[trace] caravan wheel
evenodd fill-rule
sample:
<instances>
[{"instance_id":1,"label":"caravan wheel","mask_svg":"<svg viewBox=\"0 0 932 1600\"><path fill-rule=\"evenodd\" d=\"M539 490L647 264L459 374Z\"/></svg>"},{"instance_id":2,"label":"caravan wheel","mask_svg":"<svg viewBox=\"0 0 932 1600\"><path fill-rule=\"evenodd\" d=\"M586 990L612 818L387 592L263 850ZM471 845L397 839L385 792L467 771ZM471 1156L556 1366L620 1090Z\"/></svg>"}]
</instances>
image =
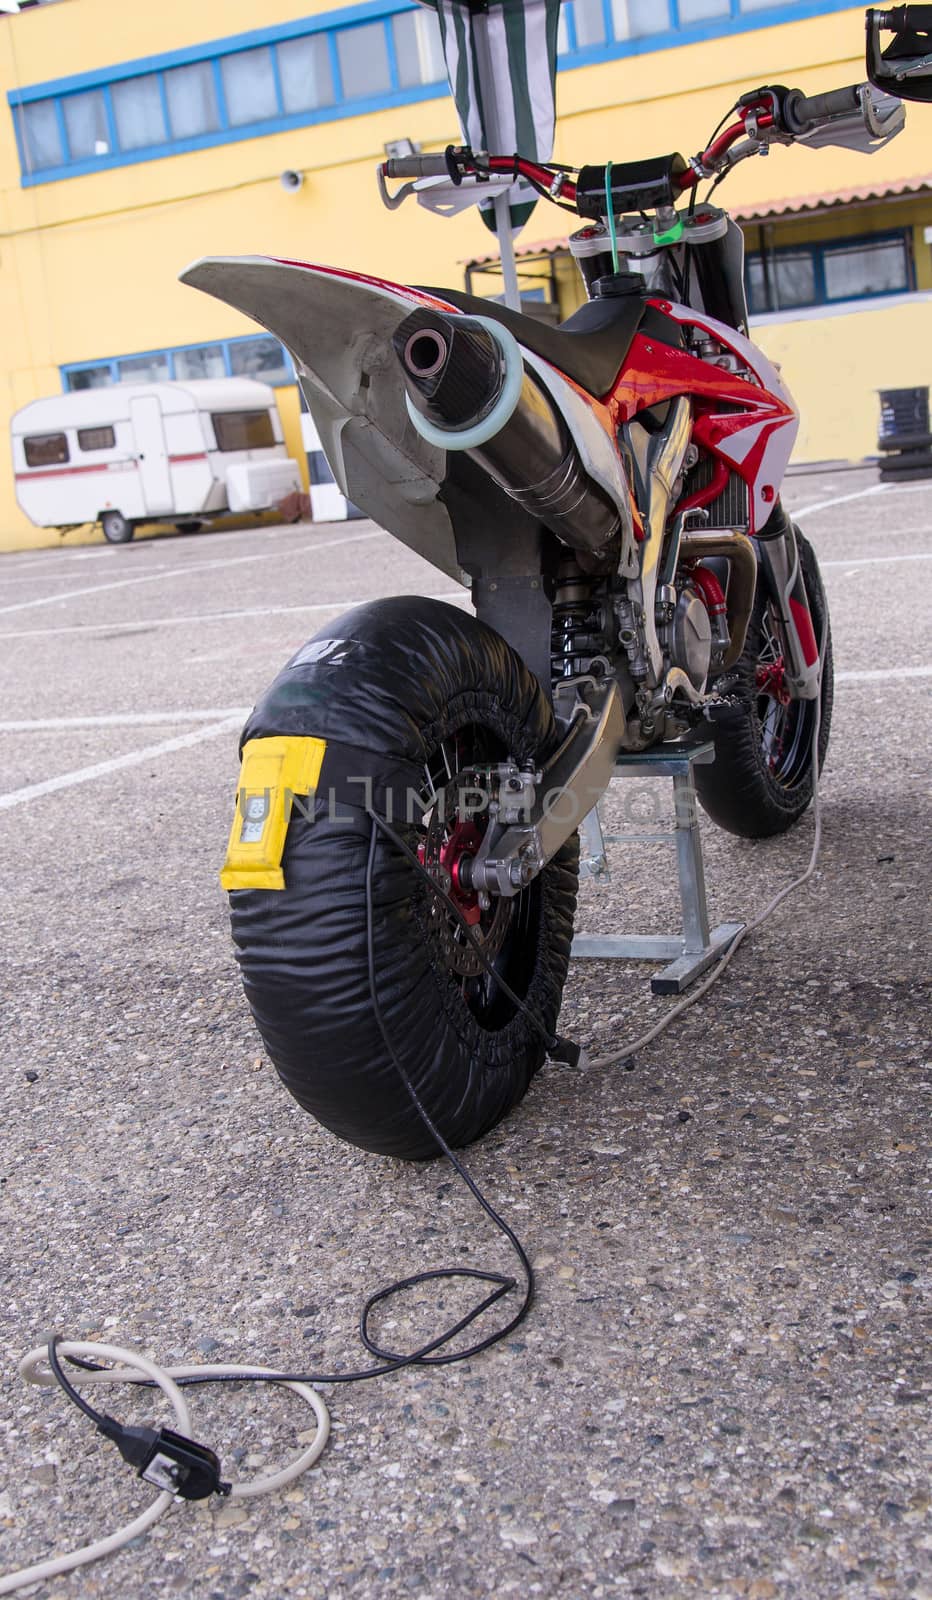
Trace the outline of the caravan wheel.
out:
<instances>
[{"instance_id":1,"label":"caravan wheel","mask_svg":"<svg viewBox=\"0 0 932 1600\"><path fill-rule=\"evenodd\" d=\"M108 542L116 544L128 542L133 539L135 527L121 512L114 510L102 512L100 522L103 533Z\"/></svg>"}]
</instances>

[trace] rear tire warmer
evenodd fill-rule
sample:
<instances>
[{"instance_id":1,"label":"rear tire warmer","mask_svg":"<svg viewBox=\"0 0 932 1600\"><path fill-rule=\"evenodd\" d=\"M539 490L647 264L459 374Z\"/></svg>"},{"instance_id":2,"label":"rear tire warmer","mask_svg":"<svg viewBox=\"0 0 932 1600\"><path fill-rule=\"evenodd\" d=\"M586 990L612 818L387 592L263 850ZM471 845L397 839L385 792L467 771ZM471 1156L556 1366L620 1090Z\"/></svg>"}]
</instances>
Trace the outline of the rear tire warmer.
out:
<instances>
[{"instance_id":1,"label":"rear tire warmer","mask_svg":"<svg viewBox=\"0 0 932 1600\"><path fill-rule=\"evenodd\" d=\"M240 890L230 894L232 927L247 998L267 1051L286 1086L304 1108L339 1137L371 1152L422 1160L439 1154L383 1044L371 1006L366 943L365 873L372 823L362 804L348 805L341 790L337 821L328 820L326 793L318 794L313 824L294 811L283 856L284 891ZM328 626L283 671L253 710L242 740L279 734L315 735L360 752L360 772L371 772L374 758L383 757L386 772L403 762L421 771L458 730L481 728L520 764L540 763L557 740L551 707L538 682L500 635L454 607L426 599L398 598L361 606ZM545 1056L544 1040L525 1015L499 997L481 1020L466 1003L463 980L448 968L430 914L431 892L395 847L380 834L376 846L373 909L378 997L389 1036L427 1111L449 1144L462 1147L490 1130L522 1099ZM577 888L578 841L574 834L515 905L515 931L503 952L508 981L551 1035L555 1028L568 966ZM424 831L396 819L395 826L414 849Z\"/></svg>"}]
</instances>

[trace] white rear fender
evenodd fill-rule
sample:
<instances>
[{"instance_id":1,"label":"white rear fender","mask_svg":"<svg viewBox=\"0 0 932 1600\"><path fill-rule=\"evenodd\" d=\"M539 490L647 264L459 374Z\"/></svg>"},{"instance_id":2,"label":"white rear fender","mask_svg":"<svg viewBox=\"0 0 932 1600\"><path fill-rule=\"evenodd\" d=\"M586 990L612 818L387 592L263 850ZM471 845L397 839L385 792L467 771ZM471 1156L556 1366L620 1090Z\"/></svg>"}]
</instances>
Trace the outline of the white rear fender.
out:
<instances>
[{"instance_id":1,"label":"white rear fender","mask_svg":"<svg viewBox=\"0 0 932 1600\"><path fill-rule=\"evenodd\" d=\"M235 306L278 337L292 354L308 406L320 434L322 446L343 492L361 509L450 576L462 581L449 514L437 495L446 474L446 453L422 440L410 423L390 337L401 320L419 304L446 305L433 297L364 275L262 257L215 257L196 261L181 274L181 280Z\"/></svg>"}]
</instances>

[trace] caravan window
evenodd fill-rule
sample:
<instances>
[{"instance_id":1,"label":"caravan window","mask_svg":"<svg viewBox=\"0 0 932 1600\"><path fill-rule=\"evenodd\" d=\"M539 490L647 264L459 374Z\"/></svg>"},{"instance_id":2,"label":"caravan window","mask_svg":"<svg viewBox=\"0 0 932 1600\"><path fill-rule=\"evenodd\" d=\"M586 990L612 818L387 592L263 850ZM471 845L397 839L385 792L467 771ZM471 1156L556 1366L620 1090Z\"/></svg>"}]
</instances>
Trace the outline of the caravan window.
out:
<instances>
[{"instance_id":1,"label":"caravan window","mask_svg":"<svg viewBox=\"0 0 932 1600\"><path fill-rule=\"evenodd\" d=\"M91 428L77 429L77 439L79 447L82 451L90 451L115 448L115 432L112 426L107 425Z\"/></svg>"},{"instance_id":2,"label":"caravan window","mask_svg":"<svg viewBox=\"0 0 932 1600\"><path fill-rule=\"evenodd\" d=\"M70 459L67 439L64 433L28 436L24 440L25 459L29 467L39 467L63 463Z\"/></svg>"},{"instance_id":3,"label":"caravan window","mask_svg":"<svg viewBox=\"0 0 932 1600\"><path fill-rule=\"evenodd\" d=\"M276 443L270 413L264 410L212 413L212 419L218 448L222 451L236 451L271 447Z\"/></svg>"}]
</instances>

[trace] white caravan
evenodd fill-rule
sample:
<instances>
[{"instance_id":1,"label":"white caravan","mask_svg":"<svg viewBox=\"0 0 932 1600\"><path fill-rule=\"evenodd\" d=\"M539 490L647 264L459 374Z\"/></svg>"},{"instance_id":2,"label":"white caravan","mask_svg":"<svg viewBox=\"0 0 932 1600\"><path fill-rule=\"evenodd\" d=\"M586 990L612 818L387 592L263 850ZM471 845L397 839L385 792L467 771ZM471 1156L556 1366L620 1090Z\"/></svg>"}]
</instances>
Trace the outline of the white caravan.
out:
<instances>
[{"instance_id":1,"label":"white caravan","mask_svg":"<svg viewBox=\"0 0 932 1600\"><path fill-rule=\"evenodd\" d=\"M287 456L273 389L249 378L107 386L35 400L12 416L11 437L17 502L36 526L65 529L99 521L108 541L126 543L142 522L172 522L183 530L199 526L202 519L219 513L267 510L303 486L297 463Z\"/></svg>"}]
</instances>

